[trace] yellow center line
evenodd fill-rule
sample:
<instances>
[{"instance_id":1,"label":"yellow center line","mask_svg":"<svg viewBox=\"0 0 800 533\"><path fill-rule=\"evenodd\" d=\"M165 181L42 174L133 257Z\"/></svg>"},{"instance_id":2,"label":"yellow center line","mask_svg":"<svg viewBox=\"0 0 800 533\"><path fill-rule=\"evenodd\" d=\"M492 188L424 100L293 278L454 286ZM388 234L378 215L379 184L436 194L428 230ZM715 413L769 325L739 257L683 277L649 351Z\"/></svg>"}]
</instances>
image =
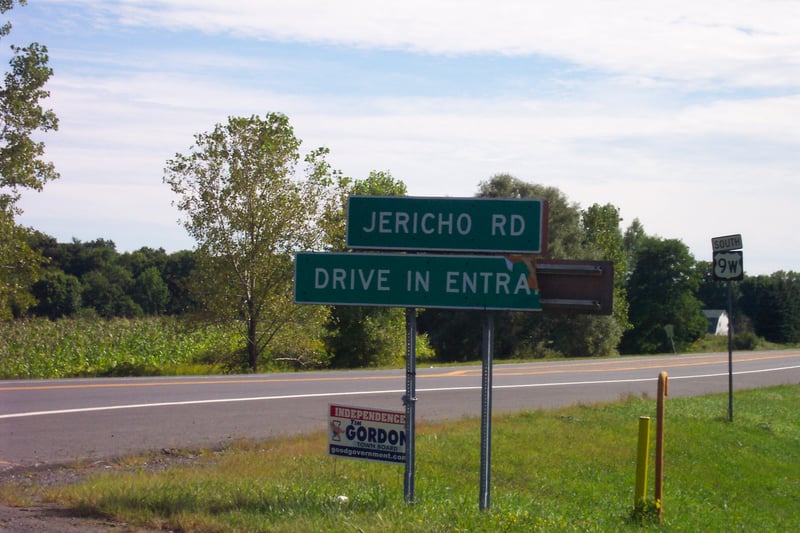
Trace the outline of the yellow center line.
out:
<instances>
[{"instance_id":1,"label":"yellow center line","mask_svg":"<svg viewBox=\"0 0 800 533\"><path fill-rule=\"evenodd\" d=\"M0 387L0 391L27 391L120 388L146 388L171 386L278 383L392 380L398 379L397 375L387 376L375 376L351 377L268 378L196 380L182 381L175 380L154 382L130 383L95 383L39 385L20 385ZM513 369L503 365L496 366L493 371L495 376L547 375L561 373L566 371L580 373L592 373L660 368L666 366L663 361L655 359L651 362L644 363L640 360L635 366L628 360L618 360L588 361L569 367L562 364L537 364L534 368L523 370ZM685 356L684 362L671 362L667 365L671 368L699 366L704 364L727 361L727 354L711 354L698 356ZM448 377L471 377L480 376L482 371L480 367L416 375L421 379ZM797 353L745 357L738 354L734 362L739 363L760 360L800 357Z\"/></svg>"},{"instance_id":2,"label":"yellow center line","mask_svg":"<svg viewBox=\"0 0 800 533\"><path fill-rule=\"evenodd\" d=\"M73 389L116 388L126 388L172 386L203 385L238 384L293 382L317 382L350 380L354 381L384 379L396 379L396 376L375 376L373 377L307 378L278 378L246 379L242 380L226 379L198 381L169 381L134 383L100 383L78 384L39 385L27 386L23 385L17 386L0 387L0 391L52 390Z\"/></svg>"}]
</instances>

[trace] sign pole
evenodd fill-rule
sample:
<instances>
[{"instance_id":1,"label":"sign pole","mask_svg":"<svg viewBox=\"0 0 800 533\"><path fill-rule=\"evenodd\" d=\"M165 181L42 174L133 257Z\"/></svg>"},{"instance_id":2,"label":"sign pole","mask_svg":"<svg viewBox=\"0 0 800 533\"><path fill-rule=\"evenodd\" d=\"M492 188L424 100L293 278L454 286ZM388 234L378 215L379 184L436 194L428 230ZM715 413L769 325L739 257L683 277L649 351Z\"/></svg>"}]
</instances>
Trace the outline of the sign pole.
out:
<instances>
[{"instance_id":1,"label":"sign pole","mask_svg":"<svg viewBox=\"0 0 800 533\"><path fill-rule=\"evenodd\" d=\"M728 350L729 390L729 402L728 411L729 421L733 422L733 363L732 352L733 344L732 340L733 330L733 308L732 281L743 280L744 274L742 252L742 238L740 234L712 238L713 261L712 272L714 280L727 280L728 300Z\"/></svg>"},{"instance_id":2,"label":"sign pole","mask_svg":"<svg viewBox=\"0 0 800 533\"><path fill-rule=\"evenodd\" d=\"M731 280L727 280L728 300L728 318L729 322L728 329L728 350L729 390L729 406L728 410L729 416L729 421L733 422L733 369L732 346L733 322L732 299L732 284Z\"/></svg>"},{"instance_id":3,"label":"sign pole","mask_svg":"<svg viewBox=\"0 0 800 533\"><path fill-rule=\"evenodd\" d=\"M481 435L480 482L480 511L488 510L490 506L491 442L492 384L493 349L495 328L494 323L494 314L490 311L484 311L483 318L482 349L482 394Z\"/></svg>"},{"instance_id":4,"label":"sign pole","mask_svg":"<svg viewBox=\"0 0 800 533\"><path fill-rule=\"evenodd\" d=\"M405 407L406 457L405 463L404 488L405 502L411 504L415 499L415 404L416 400L415 393L416 363L416 333L417 327L416 308L409 306L406 310L406 391L403 400Z\"/></svg>"}]
</instances>

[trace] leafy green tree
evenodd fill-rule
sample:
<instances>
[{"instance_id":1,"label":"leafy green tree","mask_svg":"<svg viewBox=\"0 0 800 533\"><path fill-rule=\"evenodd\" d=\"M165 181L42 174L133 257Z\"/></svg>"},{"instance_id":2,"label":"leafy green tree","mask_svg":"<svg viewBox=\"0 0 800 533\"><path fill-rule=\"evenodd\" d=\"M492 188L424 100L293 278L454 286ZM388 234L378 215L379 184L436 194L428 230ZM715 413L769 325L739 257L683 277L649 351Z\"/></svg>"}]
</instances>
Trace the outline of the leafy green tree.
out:
<instances>
[{"instance_id":1,"label":"leafy green tree","mask_svg":"<svg viewBox=\"0 0 800 533\"><path fill-rule=\"evenodd\" d=\"M59 266L64 272L80 279L82 287L81 298L84 307L94 309L100 317L110 318L118 316L125 317L134 317L142 315L143 311L133 300L130 295L134 282L134 275L124 263L120 261L120 256L113 241L104 239L82 242L74 238L72 242L61 245L51 259L51 268Z\"/></svg>"},{"instance_id":2,"label":"leafy green tree","mask_svg":"<svg viewBox=\"0 0 800 533\"><path fill-rule=\"evenodd\" d=\"M581 317L588 322L587 329L597 329L599 334L592 337L605 340L609 345L599 349L599 352L614 353L623 333L631 327L628 317L629 307L627 296L625 273L627 269L627 257L624 244L624 237L620 227L621 220L618 208L610 204L602 205L594 204L582 213L582 223L587 251L596 250L596 260L612 261L614 270L613 307L611 317ZM585 259L593 259L589 255Z\"/></svg>"},{"instance_id":3,"label":"leafy green tree","mask_svg":"<svg viewBox=\"0 0 800 533\"><path fill-rule=\"evenodd\" d=\"M702 303L695 297L701 279L695 267L695 261L686 245L679 240L648 237L638 243L633 270L630 275L627 286L630 308L630 317L633 328L623 335L621 346L622 353L659 353L673 350L664 327L673 324L675 346L679 350L706 334L707 322L702 313Z\"/></svg>"},{"instance_id":4,"label":"leafy green tree","mask_svg":"<svg viewBox=\"0 0 800 533\"><path fill-rule=\"evenodd\" d=\"M696 296L703 303L703 309L713 309L728 310L728 284L713 277L713 264L709 261L698 261L695 267L701 280ZM753 333L752 322L745 312L742 306L743 297L741 288L743 284L738 282L731 285L732 306L734 327L734 333Z\"/></svg>"},{"instance_id":5,"label":"leafy green tree","mask_svg":"<svg viewBox=\"0 0 800 533\"><path fill-rule=\"evenodd\" d=\"M82 304L81 295L81 283L76 277L59 270L53 271L48 269L32 287L32 293L38 302L33 309L38 316L46 316L51 319L72 315L80 309Z\"/></svg>"},{"instance_id":6,"label":"leafy green tree","mask_svg":"<svg viewBox=\"0 0 800 533\"><path fill-rule=\"evenodd\" d=\"M333 308L328 324L328 333L325 337L326 344L333 357L331 365L340 368L353 368L388 364L402 359L405 352L405 321L403 308L376 308L356 306L338 306Z\"/></svg>"},{"instance_id":7,"label":"leafy green tree","mask_svg":"<svg viewBox=\"0 0 800 533\"><path fill-rule=\"evenodd\" d=\"M584 237L581 225L581 212L578 204L570 201L564 193L557 188L524 181L506 174L498 174L486 181L480 183L477 196L484 198L540 198L548 201L548 250L544 257L548 257L565 259L570 258L582 258Z\"/></svg>"},{"instance_id":8,"label":"leafy green tree","mask_svg":"<svg viewBox=\"0 0 800 533\"><path fill-rule=\"evenodd\" d=\"M167 258L163 272L163 276L169 290L170 296L167 311L167 313L173 315L196 311L198 303L192 298L190 290L190 285L192 273L196 263L196 255L194 251L186 250L171 253Z\"/></svg>"},{"instance_id":9,"label":"leafy green tree","mask_svg":"<svg viewBox=\"0 0 800 533\"><path fill-rule=\"evenodd\" d=\"M0 231L0 314L0 318L9 318L22 313L35 302L28 289L38 277L42 257L34 252L27 242L32 232L16 224L15 218L20 212L16 204L23 189L41 190L46 182L59 177L52 164L43 160L45 142L34 140L34 134L57 129L58 122L54 112L41 108L40 101L50 96L44 86L53 73L47 65L48 59L46 47L33 43L23 48L12 45L13 56L10 62L11 70L5 75L0 92ZM14 0L0 0L0 14L4 14L14 7ZM11 23L7 22L0 27L0 39L11 32ZM26 1L20 0L18 5L24 5Z\"/></svg>"},{"instance_id":10,"label":"leafy green tree","mask_svg":"<svg viewBox=\"0 0 800 533\"><path fill-rule=\"evenodd\" d=\"M355 180L350 188L350 194L364 196L405 196L407 193L407 187L405 183L400 180L393 177L390 171L371 171L368 177L362 180Z\"/></svg>"},{"instance_id":11,"label":"leafy green tree","mask_svg":"<svg viewBox=\"0 0 800 533\"><path fill-rule=\"evenodd\" d=\"M45 257L47 262L44 276L32 287L32 294L38 301L31 311L40 316L58 317L72 314L80 309L84 303L81 293L86 295L85 305L103 316L138 316L142 314L178 314L195 310L197 304L191 297L188 287L195 261L193 251L182 251L169 255L162 249L142 248L133 252L118 253L113 241L101 239L85 242L74 240L68 243L58 243L54 238L35 231L28 240L33 251Z\"/></svg>"},{"instance_id":12,"label":"leafy green tree","mask_svg":"<svg viewBox=\"0 0 800 533\"><path fill-rule=\"evenodd\" d=\"M507 174L499 174L479 184L478 196L488 198L540 198L548 201L548 250L545 257L565 259L600 259L619 260L619 214L613 206L597 206L584 213L557 188L522 181ZM557 314L502 312L495 321L496 350L500 356L528 357L555 354L568 355L602 355L614 353L625 324L625 306L620 306L614 317ZM479 358L482 330L480 314L476 312L428 309L421 315L420 329L426 333L439 358L446 361L465 361Z\"/></svg>"},{"instance_id":13,"label":"leafy green tree","mask_svg":"<svg viewBox=\"0 0 800 533\"><path fill-rule=\"evenodd\" d=\"M800 273L779 271L769 275L746 277L741 283L742 301L742 309L751 319L756 334L770 341L778 343L800 343Z\"/></svg>"},{"instance_id":14,"label":"leafy green tree","mask_svg":"<svg viewBox=\"0 0 800 533\"><path fill-rule=\"evenodd\" d=\"M159 272L164 272L168 258L167 254L163 248L155 249L147 247L143 247L132 252L127 252L122 254L118 257L117 262L131 272L134 277L137 277L147 270L153 267Z\"/></svg>"},{"instance_id":15,"label":"leafy green tree","mask_svg":"<svg viewBox=\"0 0 800 533\"><path fill-rule=\"evenodd\" d=\"M164 313L167 307L170 295L168 286L162 277L161 273L157 267L151 266L142 271L135 279L131 291L131 296L133 300L142 310L146 315L160 315Z\"/></svg>"},{"instance_id":16,"label":"leafy green tree","mask_svg":"<svg viewBox=\"0 0 800 533\"><path fill-rule=\"evenodd\" d=\"M0 194L0 319L11 319L23 315L26 310L36 302L29 289L39 276L39 267L43 259L28 244L27 240L31 234L29 230L15 223L13 207L8 205Z\"/></svg>"},{"instance_id":17,"label":"leafy green tree","mask_svg":"<svg viewBox=\"0 0 800 533\"><path fill-rule=\"evenodd\" d=\"M336 179L338 175L326 161L328 149L320 148L307 153L303 178L296 176L301 141L297 139L287 117L278 113L271 113L263 117L229 118L227 124L217 124L212 131L195 135L195 142L187 154L178 154L167 162L164 180L178 197L177 206L186 216L183 225L197 242L198 294L208 311L218 318L242 323L248 364L252 372L257 372L259 357L282 327L291 321L320 320L326 311L318 306L298 306L293 303L293 253L302 250L321 250L325 242L325 228L318 223L340 198Z\"/></svg>"},{"instance_id":18,"label":"leafy green tree","mask_svg":"<svg viewBox=\"0 0 800 533\"><path fill-rule=\"evenodd\" d=\"M331 315L326 324L325 344L332 355L331 364L336 367L350 368L386 364L403 357L405 353L405 325L404 310L399 308L347 306L333 306L331 310ZM366 196L404 196L408 190L402 181L396 179L387 171L374 171L366 178L348 183L347 194ZM344 204L341 208L340 224L333 229L339 240L331 248L340 251L345 249L344 228Z\"/></svg>"},{"instance_id":19,"label":"leafy green tree","mask_svg":"<svg viewBox=\"0 0 800 533\"><path fill-rule=\"evenodd\" d=\"M134 301L129 294L134 281L130 272L122 266L115 264L108 264L104 268L91 270L81 277L82 290L81 297L85 307L93 308L99 316L106 318L119 317L137 317L143 314L142 310Z\"/></svg>"},{"instance_id":20,"label":"leafy green tree","mask_svg":"<svg viewBox=\"0 0 800 533\"><path fill-rule=\"evenodd\" d=\"M100 238L92 241L82 242L76 239L59 247L55 254L49 256L53 265L59 265L62 270L79 278L94 270L101 270L118 262L119 254L113 241Z\"/></svg>"},{"instance_id":21,"label":"leafy green tree","mask_svg":"<svg viewBox=\"0 0 800 533\"><path fill-rule=\"evenodd\" d=\"M713 278L713 264L708 261L698 261L695 267L701 280L696 294L699 300L703 303L704 309L727 309L728 305L728 297L727 284ZM738 290L738 283L731 287ZM736 295L734 300L738 300L738 295Z\"/></svg>"},{"instance_id":22,"label":"leafy green tree","mask_svg":"<svg viewBox=\"0 0 800 533\"><path fill-rule=\"evenodd\" d=\"M623 234L623 245L626 256L626 269L620 273L620 278L627 279L634 268L636 259L636 254L640 245L648 238L643 226L638 218L635 218Z\"/></svg>"}]
</instances>

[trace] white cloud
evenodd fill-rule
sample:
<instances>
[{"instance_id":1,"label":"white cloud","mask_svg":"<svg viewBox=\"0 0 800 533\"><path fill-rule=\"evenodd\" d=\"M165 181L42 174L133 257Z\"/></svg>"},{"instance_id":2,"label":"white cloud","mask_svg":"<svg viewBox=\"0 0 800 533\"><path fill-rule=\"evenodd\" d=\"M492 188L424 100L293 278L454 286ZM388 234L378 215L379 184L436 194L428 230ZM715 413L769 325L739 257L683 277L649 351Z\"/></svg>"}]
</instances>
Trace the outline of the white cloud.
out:
<instances>
[{"instance_id":1,"label":"white cloud","mask_svg":"<svg viewBox=\"0 0 800 533\"><path fill-rule=\"evenodd\" d=\"M125 249L161 245L156 239L182 242L169 188L161 182L166 159L189 148L195 133L207 131L230 116L286 112L305 148L330 146L332 165L355 177L364 177L372 170L389 170L416 195L472 196L479 182L499 172L557 187L582 206L608 202L621 207L625 223L640 217L647 232L684 240L699 259L708 259L711 236L742 232L747 272L798 269L799 257L782 252L800 249L800 237L789 220L800 191L800 95L800 33L794 29L800 4L792 2L657 3L623 2L379 2L227 2L204 0L99 1L69 2L38 0L37 5L92 7L87 11L67 9L67 16L89 17L135 37L137 29L198 30L215 36L234 34L249 44L252 38L413 50L429 54L473 54L543 54L574 62L570 77L547 79L548 91L506 89L485 98L448 86L435 97L363 91L340 94L302 85L281 89L266 83L288 58L260 57L258 70L229 48L212 53L213 39L194 55L191 45L197 34L184 35L179 49L166 49L155 58L138 48L105 50L76 37L67 51L50 49L53 56L80 67L59 71L48 86L52 94L48 102L61 118L60 131L47 137L48 151L63 177L23 202L26 222L54 235L69 220L83 231L82 240L107 237ZM249 73L241 79L229 75L239 70Z\"/></svg>"},{"instance_id":2,"label":"white cloud","mask_svg":"<svg viewBox=\"0 0 800 533\"><path fill-rule=\"evenodd\" d=\"M229 34L238 37L404 50L430 54L466 54L541 55L554 57L589 68L650 79L686 80L696 84L714 80L741 86L797 86L800 81L800 34L795 29L800 16L800 4L790 0L752 1L688 1L636 2L630 1L564 0L557 2L532 2L528 0L438 0L434 2L422 0L343 0L336 2L316 0L240 0L232 3L215 0L151 0L144 3L135 0L85 1L100 20L116 19L121 24L136 27L157 27L174 30L194 30L212 34Z\"/></svg>"}]
</instances>

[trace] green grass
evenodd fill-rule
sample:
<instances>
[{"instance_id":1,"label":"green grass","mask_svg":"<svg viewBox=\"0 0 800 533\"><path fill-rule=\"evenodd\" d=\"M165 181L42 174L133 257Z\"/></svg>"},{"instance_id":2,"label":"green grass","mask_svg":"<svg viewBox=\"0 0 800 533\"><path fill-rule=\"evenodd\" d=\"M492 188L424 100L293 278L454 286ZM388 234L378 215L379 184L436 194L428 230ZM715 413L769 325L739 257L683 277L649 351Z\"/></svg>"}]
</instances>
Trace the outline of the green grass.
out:
<instances>
[{"instance_id":1,"label":"green grass","mask_svg":"<svg viewBox=\"0 0 800 533\"><path fill-rule=\"evenodd\" d=\"M756 336L751 332L739 333L733 337L733 351L764 350L784 349L792 346L790 345L783 345L770 342ZM727 336L717 336L708 334L693 343L687 348L686 353L695 353L728 352L728 340Z\"/></svg>"},{"instance_id":2,"label":"green grass","mask_svg":"<svg viewBox=\"0 0 800 533\"><path fill-rule=\"evenodd\" d=\"M122 461L108 473L91 477L79 484L41 490L46 498L88 514L108 516L134 524L183 531L405 531L409 532L494 531L796 531L800 522L800 385L736 392L734 423L727 422L727 395L666 400L665 429L664 522L632 518L638 417L655 415L655 401L633 398L611 404L522 413L494 418L491 505L486 513L478 510L480 420L468 419L418 428L415 505L403 503L403 467L326 456L326 436L321 434L256 443L240 443L221 451L201 451L191 467L176 466L154 471L145 464L158 458L136 458ZM652 465L647 498L652 498Z\"/></svg>"}]
</instances>

